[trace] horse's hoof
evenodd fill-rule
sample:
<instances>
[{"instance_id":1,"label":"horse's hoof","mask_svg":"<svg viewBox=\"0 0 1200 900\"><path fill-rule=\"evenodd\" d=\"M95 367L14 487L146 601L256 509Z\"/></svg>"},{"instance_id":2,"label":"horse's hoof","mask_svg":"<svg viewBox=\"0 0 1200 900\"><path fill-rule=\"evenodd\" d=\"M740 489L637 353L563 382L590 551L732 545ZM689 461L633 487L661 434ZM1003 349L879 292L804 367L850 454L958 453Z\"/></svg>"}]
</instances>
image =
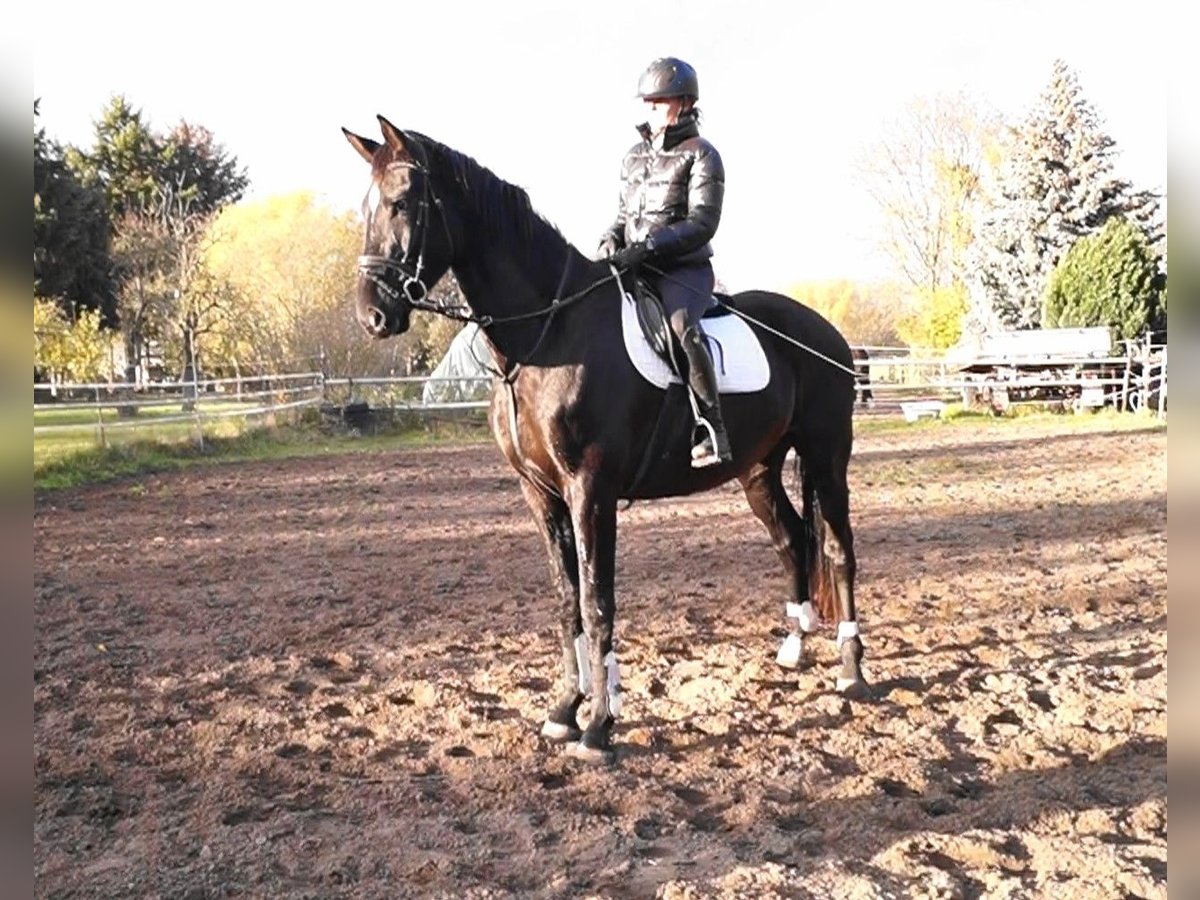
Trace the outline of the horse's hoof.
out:
<instances>
[{"instance_id":1,"label":"horse's hoof","mask_svg":"<svg viewBox=\"0 0 1200 900\"><path fill-rule=\"evenodd\" d=\"M552 742L559 743L564 743L578 741L582 735L581 730L576 727L560 723L547 719L542 726L541 735Z\"/></svg>"},{"instance_id":2,"label":"horse's hoof","mask_svg":"<svg viewBox=\"0 0 1200 900\"><path fill-rule=\"evenodd\" d=\"M577 741L568 746L567 755L592 765L611 765L615 760L616 756L615 751L610 748L598 748L590 747L582 741Z\"/></svg>"},{"instance_id":3,"label":"horse's hoof","mask_svg":"<svg viewBox=\"0 0 1200 900\"><path fill-rule=\"evenodd\" d=\"M869 686L865 680L861 678L849 678L839 677L836 682L836 690L844 697L851 700L864 700L869 698L871 693Z\"/></svg>"}]
</instances>

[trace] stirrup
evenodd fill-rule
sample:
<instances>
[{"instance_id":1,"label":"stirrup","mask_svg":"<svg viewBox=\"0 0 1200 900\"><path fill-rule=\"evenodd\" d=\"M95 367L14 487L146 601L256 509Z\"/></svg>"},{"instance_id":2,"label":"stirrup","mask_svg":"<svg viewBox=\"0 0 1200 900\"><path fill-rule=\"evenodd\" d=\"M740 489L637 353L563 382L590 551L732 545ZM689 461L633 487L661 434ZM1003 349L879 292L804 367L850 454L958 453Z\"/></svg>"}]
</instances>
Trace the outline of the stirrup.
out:
<instances>
[{"instance_id":1,"label":"stirrup","mask_svg":"<svg viewBox=\"0 0 1200 900\"><path fill-rule=\"evenodd\" d=\"M725 452L721 454L721 442L717 439L716 430L706 418L700 417L697 422L697 426L704 428L705 433L701 440L691 448L691 464L693 468L702 468L731 461L732 456L727 446L723 448Z\"/></svg>"}]
</instances>

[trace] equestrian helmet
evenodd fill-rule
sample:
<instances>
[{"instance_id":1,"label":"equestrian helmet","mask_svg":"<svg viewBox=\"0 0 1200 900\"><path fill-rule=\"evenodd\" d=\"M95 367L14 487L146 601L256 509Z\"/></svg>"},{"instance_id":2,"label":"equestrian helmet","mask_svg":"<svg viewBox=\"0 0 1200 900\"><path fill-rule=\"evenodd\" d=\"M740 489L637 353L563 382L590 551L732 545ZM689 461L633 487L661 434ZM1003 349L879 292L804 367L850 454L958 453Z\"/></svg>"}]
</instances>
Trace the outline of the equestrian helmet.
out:
<instances>
[{"instance_id":1,"label":"equestrian helmet","mask_svg":"<svg viewBox=\"0 0 1200 900\"><path fill-rule=\"evenodd\" d=\"M689 96L695 99L699 99L698 79L695 69L687 63L675 57L662 57L651 62L639 79L638 88L638 96L644 100L663 99L680 96Z\"/></svg>"}]
</instances>

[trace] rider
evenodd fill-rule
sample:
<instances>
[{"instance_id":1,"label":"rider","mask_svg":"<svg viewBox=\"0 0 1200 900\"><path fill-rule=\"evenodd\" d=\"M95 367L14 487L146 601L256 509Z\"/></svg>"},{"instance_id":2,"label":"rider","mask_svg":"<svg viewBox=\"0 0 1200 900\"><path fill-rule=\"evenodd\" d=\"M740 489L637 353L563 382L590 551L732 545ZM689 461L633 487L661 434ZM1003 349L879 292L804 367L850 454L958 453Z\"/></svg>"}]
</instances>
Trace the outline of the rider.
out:
<instances>
[{"instance_id":1,"label":"rider","mask_svg":"<svg viewBox=\"0 0 1200 900\"><path fill-rule=\"evenodd\" d=\"M714 369L698 321L713 304L714 279L711 243L720 219L724 189L724 167L715 147L699 135L698 80L694 68L680 59L667 57L654 60L639 79L638 95L646 104L648 121L637 127L642 139L624 156L617 218L600 242L600 256L623 268L650 262L653 267L642 274L657 288L672 327L687 357L690 383L711 430L701 427L702 437L692 450L692 466L700 467L728 461L732 457L722 417Z\"/></svg>"}]
</instances>

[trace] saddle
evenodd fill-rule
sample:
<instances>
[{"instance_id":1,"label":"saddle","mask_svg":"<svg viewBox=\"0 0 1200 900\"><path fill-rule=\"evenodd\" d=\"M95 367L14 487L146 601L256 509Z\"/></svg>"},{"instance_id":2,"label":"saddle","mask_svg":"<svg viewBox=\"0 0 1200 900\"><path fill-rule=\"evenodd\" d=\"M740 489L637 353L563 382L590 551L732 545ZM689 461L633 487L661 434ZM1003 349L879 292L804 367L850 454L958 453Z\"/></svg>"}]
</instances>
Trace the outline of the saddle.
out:
<instances>
[{"instance_id":1,"label":"saddle","mask_svg":"<svg viewBox=\"0 0 1200 900\"><path fill-rule=\"evenodd\" d=\"M643 285L627 280L622 286L621 317L623 342L630 361L644 379L662 390L673 384L687 383L683 351L674 337L659 297ZM737 302L725 294L717 293L721 305L702 318L701 329L711 354L719 390L722 394L755 392L765 388L770 378L770 368L758 336L738 312Z\"/></svg>"},{"instance_id":2,"label":"saddle","mask_svg":"<svg viewBox=\"0 0 1200 900\"><path fill-rule=\"evenodd\" d=\"M642 332L651 348L655 353L682 382L687 382L686 360L668 321L660 296L645 280L637 278L633 295L637 320ZM719 302L702 316L702 320L717 319L731 314L732 296L714 291L714 296ZM709 350L715 354L721 352L720 344L709 340ZM724 360L713 359L718 373L724 369Z\"/></svg>"}]
</instances>

